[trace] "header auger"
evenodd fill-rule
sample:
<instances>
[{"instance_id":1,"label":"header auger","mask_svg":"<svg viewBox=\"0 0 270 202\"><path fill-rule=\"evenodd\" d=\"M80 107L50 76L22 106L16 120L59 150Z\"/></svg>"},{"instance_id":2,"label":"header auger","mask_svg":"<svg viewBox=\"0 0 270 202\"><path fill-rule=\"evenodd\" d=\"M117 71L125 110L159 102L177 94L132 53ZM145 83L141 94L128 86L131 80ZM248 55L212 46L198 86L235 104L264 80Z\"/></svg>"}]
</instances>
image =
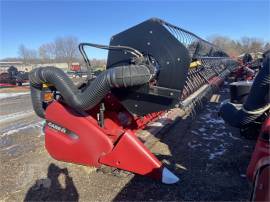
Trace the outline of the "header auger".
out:
<instances>
[{"instance_id":1,"label":"header auger","mask_svg":"<svg viewBox=\"0 0 270 202\"><path fill-rule=\"evenodd\" d=\"M185 109L193 108L205 95L210 93L222 83L226 75L230 73L236 66L236 62L232 60L222 51L210 43L189 32L158 19L151 19L113 36L108 46L86 43L79 44L79 48L87 64L90 68L90 62L84 50L85 45L109 50L106 70L94 79L90 79L84 84L78 87L73 82L63 71L54 67L36 68L30 73L31 93L33 106L36 113L47 121L44 129L46 148L52 157L58 160L91 166L99 167L103 164L143 175L150 176L168 184L175 183L180 179L167 169L161 163L137 137L134 132L145 127L147 123L157 118L167 110L177 107ZM53 99L49 101L44 100L44 91L53 93Z\"/></svg>"}]
</instances>

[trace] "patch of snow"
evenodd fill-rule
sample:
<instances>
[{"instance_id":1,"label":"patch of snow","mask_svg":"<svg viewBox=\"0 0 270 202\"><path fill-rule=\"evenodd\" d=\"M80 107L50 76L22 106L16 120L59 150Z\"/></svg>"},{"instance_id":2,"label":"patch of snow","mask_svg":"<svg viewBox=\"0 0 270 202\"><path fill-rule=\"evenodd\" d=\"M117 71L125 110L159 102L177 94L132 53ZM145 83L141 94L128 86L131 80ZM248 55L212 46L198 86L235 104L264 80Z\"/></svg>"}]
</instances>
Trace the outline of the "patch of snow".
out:
<instances>
[{"instance_id":1,"label":"patch of snow","mask_svg":"<svg viewBox=\"0 0 270 202\"><path fill-rule=\"evenodd\" d=\"M9 146L2 149L1 148L2 151L9 150L15 147L16 147L20 146L18 144L14 144L14 145Z\"/></svg>"},{"instance_id":2,"label":"patch of snow","mask_svg":"<svg viewBox=\"0 0 270 202\"><path fill-rule=\"evenodd\" d=\"M23 95L27 95L31 93L29 92L21 92L17 93L0 93L0 99L10 98L11 97L15 97Z\"/></svg>"},{"instance_id":3,"label":"patch of snow","mask_svg":"<svg viewBox=\"0 0 270 202\"><path fill-rule=\"evenodd\" d=\"M198 130L201 132L205 132L207 130L204 128L199 128Z\"/></svg>"},{"instance_id":4,"label":"patch of snow","mask_svg":"<svg viewBox=\"0 0 270 202\"><path fill-rule=\"evenodd\" d=\"M207 114L202 115L200 118L204 120L207 120L212 119L211 113L207 113Z\"/></svg>"},{"instance_id":5,"label":"patch of snow","mask_svg":"<svg viewBox=\"0 0 270 202\"><path fill-rule=\"evenodd\" d=\"M148 125L150 126L159 127L163 127L165 125L163 123L159 122L153 122Z\"/></svg>"},{"instance_id":6,"label":"patch of snow","mask_svg":"<svg viewBox=\"0 0 270 202\"><path fill-rule=\"evenodd\" d=\"M210 152L209 159L212 160L218 156L221 156L225 153L226 149L222 149L222 150L211 153Z\"/></svg>"},{"instance_id":7,"label":"patch of snow","mask_svg":"<svg viewBox=\"0 0 270 202\"><path fill-rule=\"evenodd\" d=\"M229 137L235 140L242 140L240 138L233 136L231 132L229 132L228 135Z\"/></svg>"},{"instance_id":8,"label":"patch of snow","mask_svg":"<svg viewBox=\"0 0 270 202\"><path fill-rule=\"evenodd\" d=\"M200 135L199 134L197 131L191 130L191 134L192 133L196 135Z\"/></svg>"},{"instance_id":9,"label":"patch of snow","mask_svg":"<svg viewBox=\"0 0 270 202\"><path fill-rule=\"evenodd\" d=\"M224 88L220 90L220 93L229 93L230 91L230 89L228 88Z\"/></svg>"},{"instance_id":10,"label":"patch of snow","mask_svg":"<svg viewBox=\"0 0 270 202\"><path fill-rule=\"evenodd\" d=\"M214 137L201 137L205 140L216 140L216 138Z\"/></svg>"},{"instance_id":11,"label":"patch of snow","mask_svg":"<svg viewBox=\"0 0 270 202\"><path fill-rule=\"evenodd\" d=\"M193 149L197 147L203 146L200 144L193 144L192 142L188 142L188 146Z\"/></svg>"},{"instance_id":12,"label":"patch of snow","mask_svg":"<svg viewBox=\"0 0 270 202\"><path fill-rule=\"evenodd\" d=\"M196 125L201 127L196 128L196 126L191 130L191 134L195 135L198 141L192 141L188 142L188 147L202 152L211 160L218 158L225 154L226 151L230 149L228 148L233 145L233 140L239 140L240 138L233 136L233 134L226 129L224 120L218 116L219 105L207 104L205 107L206 112L200 115L196 121Z\"/></svg>"},{"instance_id":13,"label":"patch of snow","mask_svg":"<svg viewBox=\"0 0 270 202\"><path fill-rule=\"evenodd\" d=\"M44 124L44 121L42 121L35 123L26 125L21 127L15 128L17 129L10 130L4 133L3 134L1 137L10 135L16 133L21 132L19 131L29 129L33 128L31 129L38 128L42 128Z\"/></svg>"},{"instance_id":14,"label":"patch of snow","mask_svg":"<svg viewBox=\"0 0 270 202\"><path fill-rule=\"evenodd\" d=\"M29 115L34 113L33 110L27 110L29 111L24 111L10 114L6 115L0 115L0 123L1 123L12 120L21 118Z\"/></svg>"},{"instance_id":15,"label":"patch of snow","mask_svg":"<svg viewBox=\"0 0 270 202\"><path fill-rule=\"evenodd\" d=\"M224 124L225 123L224 120L219 118L220 119L215 119L211 118L207 120L206 119L206 123L220 124Z\"/></svg>"},{"instance_id":16,"label":"patch of snow","mask_svg":"<svg viewBox=\"0 0 270 202\"><path fill-rule=\"evenodd\" d=\"M227 133L225 132L216 132L211 135L213 135L217 137L223 137L227 135Z\"/></svg>"},{"instance_id":17,"label":"patch of snow","mask_svg":"<svg viewBox=\"0 0 270 202\"><path fill-rule=\"evenodd\" d=\"M241 174L240 177L245 178L247 177L246 174Z\"/></svg>"},{"instance_id":18,"label":"patch of snow","mask_svg":"<svg viewBox=\"0 0 270 202\"><path fill-rule=\"evenodd\" d=\"M211 113L209 114L213 114L218 113L219 109L215 108L214 109L209 107L208 105L209 108L205 109L209 112Z\"/></svg>"},{"instance_id":19,"label":"patch of snow","mask_svg":"<svg viewBox=\"0 0 270 202\"><path fill-rule=\"evenodd\" d=\"M217 149L216 147L212 153L210 153L209 158L211 160L212 160L218 156L222 156L226 151L226 149L224 145L222 143Z\"/></svg>"}]
</instances>

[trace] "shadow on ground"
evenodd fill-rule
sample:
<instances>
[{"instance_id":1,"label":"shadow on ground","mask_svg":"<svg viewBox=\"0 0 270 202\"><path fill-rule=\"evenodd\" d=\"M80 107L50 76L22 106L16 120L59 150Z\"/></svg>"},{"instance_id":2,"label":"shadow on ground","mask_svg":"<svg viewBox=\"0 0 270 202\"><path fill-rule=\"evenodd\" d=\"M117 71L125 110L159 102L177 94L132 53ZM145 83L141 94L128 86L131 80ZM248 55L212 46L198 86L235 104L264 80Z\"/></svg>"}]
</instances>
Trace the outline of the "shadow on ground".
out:
<instances>
[{"instance_id":1,"label":"shadow on ground","mask_svg":"<svg viewBox=\"0 0 270 202\"><path fill-rule=\"evenodd\" d=\"M47 178L45 179L38 179L32 187L28 190L26 195L24 201L78 201L79 199L79 195L71 177L70 177L67 168L61 169L53 163L49 165L48 169ZM64 181L65 186L64 188L61 182L60 184L60 180L61 174L64 179L63 181Z\"/></svg>"}]
</instances>

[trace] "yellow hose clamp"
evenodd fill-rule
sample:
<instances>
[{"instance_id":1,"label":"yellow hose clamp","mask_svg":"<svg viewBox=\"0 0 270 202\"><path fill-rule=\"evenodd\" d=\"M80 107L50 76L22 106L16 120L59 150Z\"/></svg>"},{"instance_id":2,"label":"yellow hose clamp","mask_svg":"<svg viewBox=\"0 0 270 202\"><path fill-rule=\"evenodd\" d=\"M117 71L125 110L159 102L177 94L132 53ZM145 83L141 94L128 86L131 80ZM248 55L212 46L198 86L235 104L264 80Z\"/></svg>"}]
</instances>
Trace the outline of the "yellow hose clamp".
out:
<instances>
[{"instance_id":1,"label":"yellow hose clamp","mask_svg":"<svg viewBox=\"0 0 270 202\"><path fill-rule=\"evenodd\" d=\"M191 63L190 64L190 68L195 68L201 65L202 64L201 61L195 61Z\"/></svg>"},{"instance_id":2,"label":"yellow hose clamp","mask_svg":"<svg viewBox=\"0 0 270 202\"><path fill-rule=\"evenodd\" d=\"M54 85L47 83L46 83L42 84L43 89L44 88L47 88L52 86Z\"/></svg>"}]
</instances>

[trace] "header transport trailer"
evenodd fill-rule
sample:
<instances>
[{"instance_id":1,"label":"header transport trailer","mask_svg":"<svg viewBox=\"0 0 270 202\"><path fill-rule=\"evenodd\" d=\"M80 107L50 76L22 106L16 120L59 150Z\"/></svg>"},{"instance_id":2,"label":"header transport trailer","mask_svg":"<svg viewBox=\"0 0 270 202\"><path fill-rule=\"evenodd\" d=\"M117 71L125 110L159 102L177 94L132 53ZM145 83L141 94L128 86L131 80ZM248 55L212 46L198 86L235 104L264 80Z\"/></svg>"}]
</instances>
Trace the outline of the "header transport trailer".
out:
<instances>
[{"instance_id":1,"label":"header transport trailer","mask_svg":"<svg viewBox=\"0 0 270 202\"><path fill-rule=\"evenodd\" d=\"M170 24L161 19L152 18L113 36L108 46L89 43L80 43L79 49L87 65L92 67L84 50L85 46L89 46L108 50L107 68L94 79L89 79L79 87L75 86L69 77L60 69L53 67L35 68L30 74L30 82L33 107L37 115L46 119L45 132L45 146L50 155L57 160L98 167L102 165L110 166L158 179L167 184L174 184L180 179L166 168L137 137L135 132L145 127L147 123L155 119L166 111L173 108L192 109L198 104L202 104L201 99L219 86L230 72L236 68L237 63L219 48L190 32Z\"/></svg>"}]
</instances>

